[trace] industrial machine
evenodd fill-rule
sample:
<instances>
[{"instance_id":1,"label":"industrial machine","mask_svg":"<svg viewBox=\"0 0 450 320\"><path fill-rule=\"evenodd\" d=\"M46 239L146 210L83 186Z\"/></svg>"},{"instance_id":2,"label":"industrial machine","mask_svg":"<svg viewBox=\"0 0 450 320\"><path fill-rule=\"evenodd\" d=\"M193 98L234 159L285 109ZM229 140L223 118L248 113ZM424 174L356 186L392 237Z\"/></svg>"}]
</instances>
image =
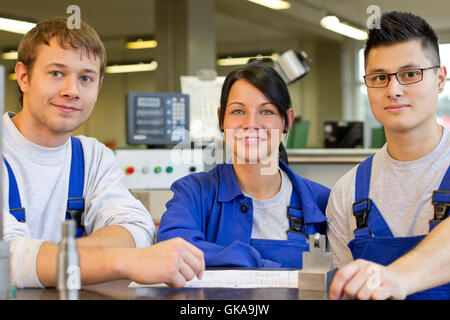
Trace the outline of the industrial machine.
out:
<instances>
[{"instance_id":1,"label":"industrial machine","mask_svg":"<svg viewBox=\"0 0 450 320\"><path fill-rule=\"evenodd\" d=\"M189 95L175 93L129 92L127 99L127 142L131 145L146 145L148 149L116 149L116 156L120 167L126 174L126 184L129 189L138 190L161 189L169 189L174 181L190 173L203 170L202 149L191 149L189 133Z\"/></svg>"},{"instance_id":2,"label":"industrial machine","mask_svg":"<svg viewBox=\"0 0 450 320\"><path fill-rule=\"evenodd\" d=\"M190 95L175 93L136 92L130 92L127 96L127 141L129 145L146 145L146 149L139 148L133 149L116 149L115 153L119 167L125 174L125 184L135 197L141 201L151 213L155 223L159 222L160 218L165 210L165 203L173 197L170 188L173 182L191 173L204 171L202 148L191 148L191 139L189 134L190 122Z\"/></svg>"}]
</instances>

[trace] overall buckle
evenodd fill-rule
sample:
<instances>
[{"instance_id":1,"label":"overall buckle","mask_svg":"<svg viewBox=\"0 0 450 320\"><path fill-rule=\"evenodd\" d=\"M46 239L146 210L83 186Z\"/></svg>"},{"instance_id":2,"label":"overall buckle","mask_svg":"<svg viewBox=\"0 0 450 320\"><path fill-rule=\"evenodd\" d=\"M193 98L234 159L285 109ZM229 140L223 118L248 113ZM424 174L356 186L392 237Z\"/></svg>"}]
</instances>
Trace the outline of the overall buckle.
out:
<instances>
[{"instance_id":1,"label":"overall buckle","mask_svg":"<svg viewBox=\"0 0 450 320\"><path fill-rule=\"evenodd\" d=\"M15 217L18 222L25 223L26 221L26 217L25 208L12 208L9 210L11 214Z\"/></svg>"},{"instance_id":2,"label":"overall buckle","mask_svg":"<svg viewBox=\"0 0 450 320\"><path fill-rule=\"evenodd\" d=\"M356 223L357 227L354 231L355 232L358 230L368 227L367 213L370 211L370 200L371 199L367 198L360 201L353 203L353 215L354 215L356 219Z\"/></svg>"},{"instance_id":3,"label":"overall buckle","mask_svg":"<svg viewBox=\"0 0 450 320\"><path fill-rule=\"evenodd\" d=\"M445 191L435 190L433 191L432 200L432 204L434 207L434 218L429 222L436 222L438 223L442 221L448 216L447 212L449 207L450 207L450 202L435 201L437 197L438 198L442 198L443 201L446 201L445 198L450 198L450 191Z\"/></svg>"},{"instance_id":4,"label":"overall buckle","mask_svg":"<svg viewBox=\"0 0 450 320\"><path fill-rule=\"evenodd\" d=\"M290 209L293 209L301 211L303 209L288 206L287 209L287 216L289 220L289 228L287 232L292 232L301 234L305 234L302 230L302 229L304 225L304 221L303 217L297 217L289 214Z\"/></svg>"},{"instance_id":5,"label":"overall buckle","mask_svg":"<svg viewBox=\"0 0 450 320\"><path fill-rule=\"evenodd\" d=\"M72 210L68 210L70 209L66 210L66 215L67 215L69 219L74 220L76 223L76 228L78 229L82 229L84 232L84 227L81 222L82 213L85 211L83 210L76 209Z\"/></svg>"}]
</instances>

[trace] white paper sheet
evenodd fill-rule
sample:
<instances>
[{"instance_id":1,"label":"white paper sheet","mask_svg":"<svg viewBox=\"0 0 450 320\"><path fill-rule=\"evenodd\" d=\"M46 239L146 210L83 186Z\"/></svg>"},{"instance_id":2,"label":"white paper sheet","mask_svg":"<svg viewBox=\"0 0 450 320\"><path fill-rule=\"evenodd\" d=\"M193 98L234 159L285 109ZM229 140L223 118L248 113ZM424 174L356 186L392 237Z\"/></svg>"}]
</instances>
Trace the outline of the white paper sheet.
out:
<instances>
[{"instance_id":1,"label":"white paper sheet","mask_svg":"<svg viewBox=\"0 0 450 320\"><path fill-rule=\"evenodd\" d=\"M181 89L183 94L188 94L190 97L190 136L191 140L201 144L219 139L221 138L217 116L217 109L220 105L221 88L226 77L217 77L213 80L205 81L206 80L201 80L196 76L181 76Z\"/></svg>"},{"instance_id":2,"label":"white paper sheet","mask_svg":"<svg viewBox=\"0 0 450 320\"><path fill-rule=\"evenodd\" d=\"M298 270L278 270L274 271L260 270L206 270L201 281L196 278L187 282L185 286L187 288L298 288ZM168 287L164 284L139 284L135 282L131 282L128 286L132 288L151 287Z\"/></svg>"}]
</instances>

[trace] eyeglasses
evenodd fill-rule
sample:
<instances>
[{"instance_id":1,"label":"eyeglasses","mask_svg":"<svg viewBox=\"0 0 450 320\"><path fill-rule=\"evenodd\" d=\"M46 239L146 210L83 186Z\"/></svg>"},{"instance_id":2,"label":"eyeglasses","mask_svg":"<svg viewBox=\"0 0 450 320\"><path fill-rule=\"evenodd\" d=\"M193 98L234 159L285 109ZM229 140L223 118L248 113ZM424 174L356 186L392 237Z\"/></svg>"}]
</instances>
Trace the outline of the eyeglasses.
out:
<instances>
[{"instance_id":1,"label":"eyeglasses","mask_svg":"<svg viewBox=\"0 0 450 320\"><path fill-rule=\"evenodd\" d=\"M391 79L394 74L398 82L403 85L407 85L419 82L423 79L423 71L438 68L441 66L431 66L433 67L421 68L414 68L402 70L394 73L376 73L368 74L364 76L364 80L367 87L374 88L380 88L387 87Z\"/></svg>"}]
</instances>

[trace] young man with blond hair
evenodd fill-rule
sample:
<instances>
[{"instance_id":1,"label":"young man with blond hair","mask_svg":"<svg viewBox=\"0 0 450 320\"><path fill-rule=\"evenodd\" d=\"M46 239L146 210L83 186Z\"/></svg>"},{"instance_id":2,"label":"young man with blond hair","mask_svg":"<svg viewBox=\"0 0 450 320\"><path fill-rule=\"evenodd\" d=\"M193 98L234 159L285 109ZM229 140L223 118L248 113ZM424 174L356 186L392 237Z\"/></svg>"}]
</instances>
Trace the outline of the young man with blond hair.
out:
<instances>
[{"instance_id":1,"label":"young man with blond hair","mask_svg":"<svg viewBox=\"0 0 450 320\"><path fill-rule=\"evenodd\" d=\"M18 60L15 70L21 96L22 110L16 114L6 112L3 116L4 165L3 179L4 219L4 237L10 243L12 283L18 287L32 287L55 286L56 280L58 244L62 236L62 221L70 218L76 220L78 236L77 242L80 258L81 280L85 284L124 278L143 283L165 283L179 288L195 276L201 277L204 269L203 253L184 240L176 239L153 245L155 229L150 215L140 202L133 197L123 184L123 173L118 169L113 152L93 138L83 136L71 137L72 132L86 121L93 110L102 82L106 64L106 53L103 45L95 30L82 21L79 29L67 29L66 18L53 18L42 22L26 34L19 45Z\"/></svg>"}]
</instances>

